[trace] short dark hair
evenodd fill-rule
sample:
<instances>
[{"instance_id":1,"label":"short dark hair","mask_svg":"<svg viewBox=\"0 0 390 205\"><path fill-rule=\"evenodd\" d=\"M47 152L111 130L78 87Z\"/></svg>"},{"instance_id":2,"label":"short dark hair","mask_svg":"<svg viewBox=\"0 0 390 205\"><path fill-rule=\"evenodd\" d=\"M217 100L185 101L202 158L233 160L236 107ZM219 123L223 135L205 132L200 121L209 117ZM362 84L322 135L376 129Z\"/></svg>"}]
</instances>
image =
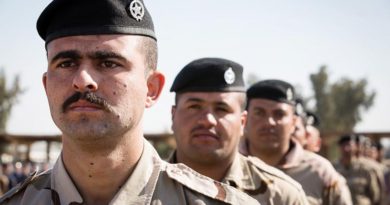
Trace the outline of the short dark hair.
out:
<instances>
[{"instance_id":1,"label":"short dark hair","mask_svg":"<svg viewBox=\"0 0 390 205\"><path fill-rule=\"evenodd\" d=\"M158 53L158 48L156 40L152 39L154 38L143 36L141 36L141 39L139 43L139 48L140 50L144 55L146 67L147 67L146 72L148 71L155 70L157 69Z\"/></svg>"}]
</instances>

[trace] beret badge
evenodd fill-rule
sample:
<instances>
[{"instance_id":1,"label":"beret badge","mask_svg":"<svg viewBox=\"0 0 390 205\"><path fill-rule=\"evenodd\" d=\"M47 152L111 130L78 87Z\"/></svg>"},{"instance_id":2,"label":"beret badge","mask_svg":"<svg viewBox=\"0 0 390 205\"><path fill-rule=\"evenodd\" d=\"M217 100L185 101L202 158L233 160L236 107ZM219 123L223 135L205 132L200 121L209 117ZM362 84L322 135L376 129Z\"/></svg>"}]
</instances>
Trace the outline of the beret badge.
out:
<instances>
[{"instance_id":1,"label":"beret badge","mask_svg":"<svg viewBox=\"0 0 390 205\"><path fill-rule=\"evenodd\" d=\"M132 17L138 21L141 21L143 18L145 13L145 9L144 6L140 0L135 0L131 2L128 8Z\"/></svg>"},{"instance_id":2,"label":"beret badge","mask_svg":"<svg viewBox=\"0 0 390 205\"><path fill-rule=\"evenodd\" d=\"M304 112L304 108L302 104L298 102L295 107L296 107L296 112L299 116L303 116L305 113Z\"/></svg>"},{"instance_id":3,"label":"beret badge","mask_svg":"<svg viewBox=\"0 0 390 205\"><path fill-rule=\"evenodd\" d=\"M314 125L315 124L315 120L313 116L308 116L306 122L307 120L307 124L310 125Z\"/></svg>"},{"instance_id":4,"label":"beret badge","mask_svg":"<svg viewBox=\"0 0 390 205\"><path fill-rule=\"evenodd\" d=\"M294 100L293 99L293 92L291 88L288 88L286 92L286 97L288 101Z\"/></svg>"},{"instance_id":5,"label":"beret badge","mask_svg":"<svg viewBox=\"0 0 390 205\"><path fill-rule=\"evenodd\" d=\"M235 74L231 67L229 69L225 71L224 76L225 82L228 84L233 84L235 80Z\"/></svg>"}]
</instances>

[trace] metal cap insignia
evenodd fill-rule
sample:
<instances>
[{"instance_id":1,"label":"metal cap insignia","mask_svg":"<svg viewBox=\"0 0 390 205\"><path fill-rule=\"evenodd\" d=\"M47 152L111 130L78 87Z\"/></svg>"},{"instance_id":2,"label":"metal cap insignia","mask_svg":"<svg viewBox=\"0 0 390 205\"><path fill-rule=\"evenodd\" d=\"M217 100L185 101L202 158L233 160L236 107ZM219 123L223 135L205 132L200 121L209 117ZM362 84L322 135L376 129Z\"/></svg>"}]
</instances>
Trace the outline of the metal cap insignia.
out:
<instances>
[{"instance_id":1,"label":"metal cap insignia","mask_svg":"<svg viewBox=\"0 0 390 205\"><path fill-rule=\"evenodd\" d=\"M144 6L140 0L135 0L131 2L129 6L129 10L132 17L138 21L141 21L143 18L145 13L145 9Z\"/></svg>"},{"instance_id":2,"label":"metal cap insignia","mask_svg":"<svg viewBox=\"0 0 390 205\"><path fill-rule=\"evenodd\" d=\"M235 80L235 74L230 66L229 69L225 71L224 76L225 82L228 84L233 84Z\"/></svg>"},{"instance_id":3,"label":"metal cap insignia","mask_svg":"<svg viewBox=\"0 0 390 205\"><path fill-rule=\"evenodd\" d=\"M291 88L288 88L286 92L286 97L288 101L294 100L293 99L293 92Z\"/></svg>"},{"instance_id":4,"label":"metal cap insignia","mask_svg":"<svg viewBox=\"0 0 390 205\"><path fill-rule=\"evenodd\" d=\"M297 103L296 106L296 113L301 116L302 115L304 114L304 109L302 104L301 103Z\"/></svg>"}]
</instances>

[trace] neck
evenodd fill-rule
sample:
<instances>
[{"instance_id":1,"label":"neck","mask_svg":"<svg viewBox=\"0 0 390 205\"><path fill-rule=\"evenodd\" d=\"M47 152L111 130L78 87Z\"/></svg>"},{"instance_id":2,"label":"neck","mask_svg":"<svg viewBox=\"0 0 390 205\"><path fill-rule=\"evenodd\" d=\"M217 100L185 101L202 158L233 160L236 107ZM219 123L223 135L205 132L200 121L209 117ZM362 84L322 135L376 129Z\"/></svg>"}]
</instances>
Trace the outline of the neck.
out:
<instances>
[{"instance_id":1,"label":"neck","mask_svg":"<svg viewBox=\"0 0 390 205\"><path fill-rule=\"evenodd\" d=\"M345 156L343 157L342 157L340 161L341 161L341 163L345 166L349 166L350 165L352 160L354 157L353 156L347 157L349 156Z\"/></svg>"},{"instance_id":2,"label":"neck","mask_svg":"<svg viewBox=\"0 0 390 205\"><path fill-rule=\"evenodd\" d=\"M118 142L112 143L113 139L109 137L107 137L111 143L96 143L97 147L92 150L87 146L83 148L83 144L72 140L69 137L63 136L63 147L62 158L67 171L75 184L84 200L85 204L108 204L129 177L134 169L142 153L143 147L143 140L142 136L130 135L121 137Z\"/></svg>"},{"instance_id":3,"label":"neck","mask_svg":"<svg viewBox=\"0 0 390 205\"><path fill-rule=\"evenodd\" d=\"M204 163L200 162L195 162L192 160L187 159L181 156L180 154L176 153L176 157L177 163L182 163L186 165L192 169L203 175L211 178L217 181L222 181L225 177L233 161L235 154L232 159L220 160L213 162Z\"/></svg>"},{"instance_id":4,"label":"neck","mask_svg":"<svg viewBox=\"0 0 390 205\"><path fill-rule=\"evenodd\" d=\"M289 146L288 146L284 148L279 148L267 150L256 149L249 144L249 151L250 155L254 156L260 159L266 163L271 166L277 167L283 160L289 149Z\"/></svg>"}]
</instances>

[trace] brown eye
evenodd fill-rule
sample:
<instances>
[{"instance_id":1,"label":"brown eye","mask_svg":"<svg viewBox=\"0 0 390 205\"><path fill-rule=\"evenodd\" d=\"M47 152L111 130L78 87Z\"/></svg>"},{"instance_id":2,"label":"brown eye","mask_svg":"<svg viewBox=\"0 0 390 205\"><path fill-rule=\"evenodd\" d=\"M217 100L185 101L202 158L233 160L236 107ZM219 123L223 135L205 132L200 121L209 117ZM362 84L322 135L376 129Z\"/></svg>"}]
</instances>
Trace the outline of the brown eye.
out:
<instances>
[{"instance_id":1,"label":"brown eye","mask_svg":"<svg viewBox=\"0 0 390 205\"><path fill-rule=\"evenodd\" d=\"M115 68L119 66L117 63L110 61L105 61L102 63L102 67L107 68Z\"/></svg>"},{"instance_id":2,"label":"brown eye","mask_svg":"<svg viewBox=\"0 0 390 205\"><path fill-rule=\"evenodd\" d=\"M225 107L220 106L216 108L216 111L220 112L224 112L225 113L230 111Z\"/></svg>"},{"instance_id":3,"label":"brown eye","mask_svg":"<svg viewBox=\"0 0 390 205\"><path fill-rule=\"evenodd\" d=\"M188 106L188 109L192 109L196 110L201 109L201 106L197 104L192 104Z\"/></svg>"},{"instance_id":4,"label":"brown eye","mask_svg":"<svg viewBox=\"0 0 390 205\"><path fill-rule=\"evenodd\" d=\"M256 116L260 117L264 117L265 115L265 114L264 110L257 110L254 112Z\"/></svg>"},{"instance_id":5,"label":"brown eye","mask_svg":"<svg viewBox=\"0 0 390 205\"><path fill-rule=\"evenodd\" d=\"M284 117L285 115L286 114L282 111L278 111L274 113L274 114L275 119L280 119Z\"/></svg>"},{"instance_id":6,"label":"brown eye","mask_svg":"<svg viewBox=\"0 0 390 205\"><path fill-rule=\"evenodd\" d=\"M77 64L72 61L65 61L60 63L56 66L59 68L67 68L77 66L75 65Z\"/></svg>"}]
</instances>

